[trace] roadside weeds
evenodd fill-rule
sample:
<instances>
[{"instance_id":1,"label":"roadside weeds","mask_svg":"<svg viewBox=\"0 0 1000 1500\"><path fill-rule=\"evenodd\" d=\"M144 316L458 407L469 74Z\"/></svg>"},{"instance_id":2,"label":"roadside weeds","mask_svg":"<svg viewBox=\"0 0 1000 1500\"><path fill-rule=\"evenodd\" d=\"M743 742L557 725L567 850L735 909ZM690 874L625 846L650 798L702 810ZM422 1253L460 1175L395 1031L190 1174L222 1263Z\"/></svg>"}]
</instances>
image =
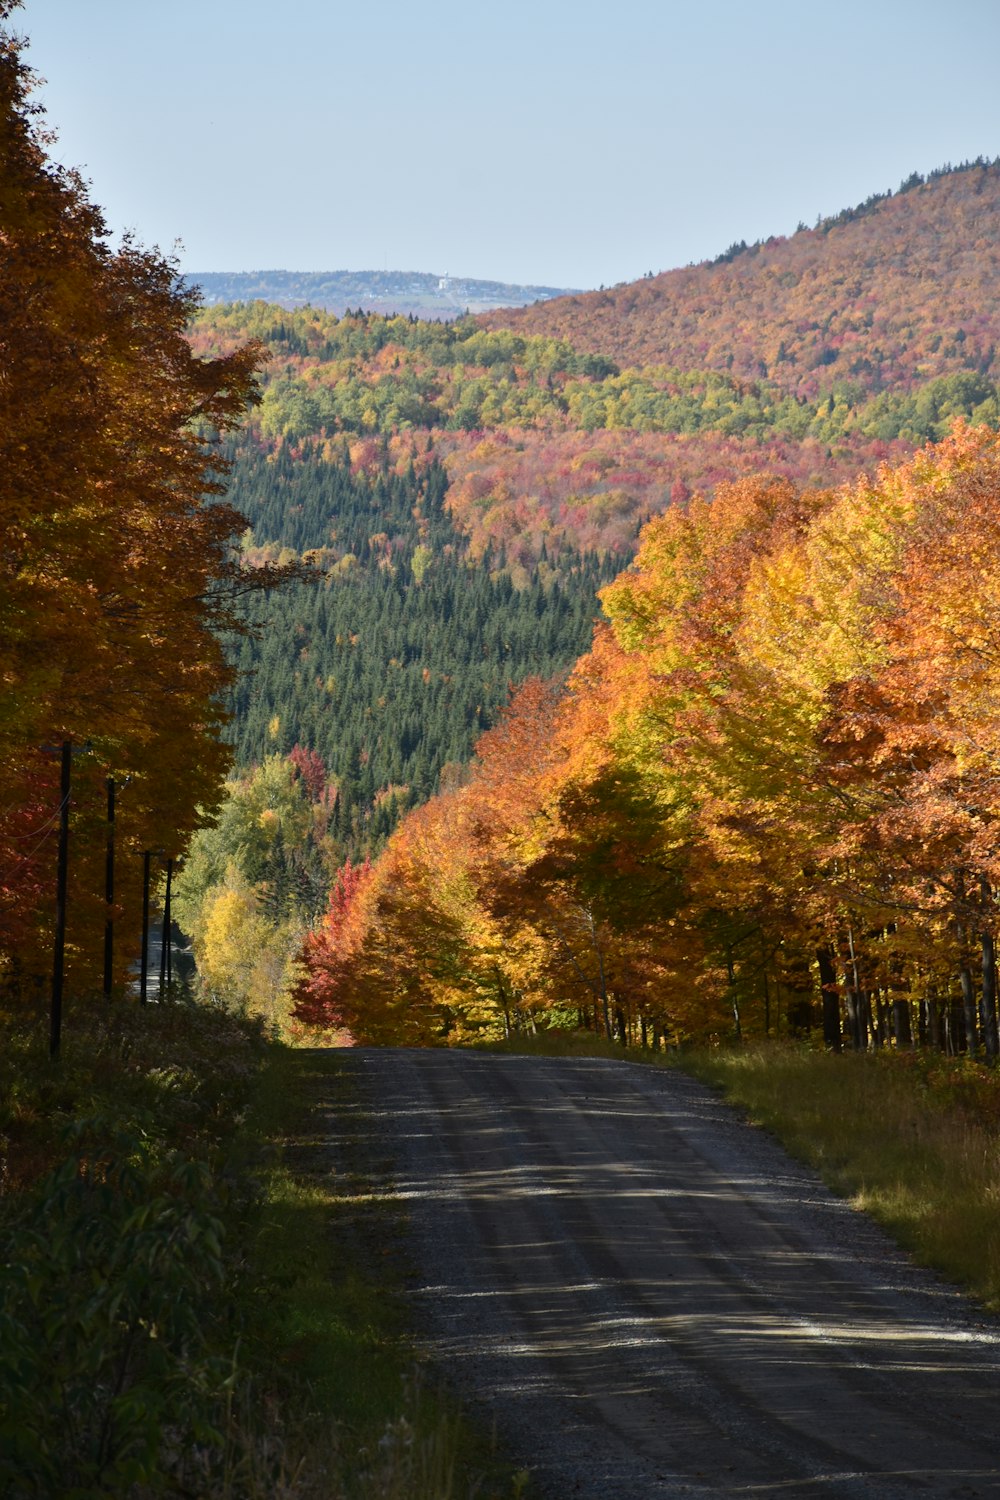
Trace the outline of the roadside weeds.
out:
<instances>
[{"instance_id":1,"label":"roadside weeds","mask_svg":"<svg viewBox=\"0 0 1000 1500\"><path fill-rule=\"evenodd\" d=\"M992 1312L1000 1311L1000 1078L980 1064L908 1051L835 1055L781 1043L735 1050L692 1050L679 1061L684 1070L719 1090L754 1123L772 1132L791 1154L816 1169L830 1188L870 1215L918 1262L940 1273Z\"/></svg>"}]
</instances>

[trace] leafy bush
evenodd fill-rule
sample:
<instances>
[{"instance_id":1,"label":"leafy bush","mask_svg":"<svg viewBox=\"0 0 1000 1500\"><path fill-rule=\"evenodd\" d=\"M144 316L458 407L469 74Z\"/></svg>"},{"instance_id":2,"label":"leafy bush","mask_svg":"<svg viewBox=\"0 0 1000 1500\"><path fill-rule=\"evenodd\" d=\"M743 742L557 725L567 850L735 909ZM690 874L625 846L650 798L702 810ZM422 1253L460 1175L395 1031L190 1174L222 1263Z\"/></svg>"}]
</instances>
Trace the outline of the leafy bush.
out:
<instances>
[{"instance_id":1,"label":"leafy bush","mask_svg":"<svg viewBox=\"0 0 1000 1500\"><path fill-rule=\"evenodd\" d=\"M8 1497L102 1497L137 1482L160 1491L168 1471L181 1469L191 1451L222 1448L224 1438L218 1419L235 1377L232 1361L214 1352L210 1332L219 1321L224 1279L220 1190L209 1164L172 1151L158 1161L147 1134L121 1131L100 1117L72 1125L67 1159L44 1179L6 1229L0 1293L0 1486Z\"/></svg>"}]
</instances>

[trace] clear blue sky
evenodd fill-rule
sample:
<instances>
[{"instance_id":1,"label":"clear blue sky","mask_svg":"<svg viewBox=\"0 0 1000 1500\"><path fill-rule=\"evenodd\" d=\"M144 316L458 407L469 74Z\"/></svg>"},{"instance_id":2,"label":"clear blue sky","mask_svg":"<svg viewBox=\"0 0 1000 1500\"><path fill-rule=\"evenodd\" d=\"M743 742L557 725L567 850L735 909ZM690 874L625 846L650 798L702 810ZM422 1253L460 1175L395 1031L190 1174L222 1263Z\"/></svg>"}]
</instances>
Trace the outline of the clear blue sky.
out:
<instances>
[{"instance_id":1,"label":"clear blue sky","mask_svg":"<svg viewBox=\"0 0 1000 1500\"><path fill-rule=\"evenodd\" d=\"M1000 2L994 0L816 0L509 0L491 5L460 0L28 0L12 24L31 38L30 62L48 80L41 96L59 136L55 157L84 171L111 224L165 250L182 240L181 266L188 270L392 268L565 286L608 284L717 254L733 241L787 232L949 160L1000 154Z\"/></svg>"}]
</instances>

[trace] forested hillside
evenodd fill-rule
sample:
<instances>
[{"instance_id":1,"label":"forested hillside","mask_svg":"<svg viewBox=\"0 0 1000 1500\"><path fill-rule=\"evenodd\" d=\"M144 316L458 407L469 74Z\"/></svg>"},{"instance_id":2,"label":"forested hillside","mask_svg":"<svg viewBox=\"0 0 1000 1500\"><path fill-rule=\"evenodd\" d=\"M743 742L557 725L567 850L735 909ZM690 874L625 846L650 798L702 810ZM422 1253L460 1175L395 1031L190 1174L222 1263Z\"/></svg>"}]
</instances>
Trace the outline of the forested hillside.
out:
<instances>
[{"instance_id":1,"label":"forested hillside","mask_svg":"<svg viewBox=\"0 0 1000 1500\"><path fill-rule=\"evenodd\" d=\"M624 369L602 354L583 353L563 339L482 330L469 320L447 325L359 314L340 319L314 311L289 313L257 303L205 310L192 331L198 353L222 355L248 337L260 338L271 355L255 434L264 448L319 440L324 455L339 463L347 443L354 466L369 469L387 457L394 465L426 450L428 433L451 481L447 509L477 554L490 545L537 557L543 535L550 554L562 544L628 554L643 520L666 504L740 475L768 469L805 484L823 485L904 455L920 442L943 435L955 414L995 423L999 414L995 380L970 365L935 374L933 358L910 387L873 391L860 382L841 384L814 398L790 394L772 379L745 380L719 369L682 370L665 364Z\"/></svg>"},{"instance_id":2,"label":"forested hillside","mask_svg":"<svg viewBox=\"0 0 1000 1500\"><path fill-rule=\"evenodd\" d=\"M254 339L266 350L261 404L232 453L234 501L251 523L241 545L244 568L295 563L308 577L294 589L249 608L252 633L232 646L240 677L228 700L239 773L228 789L233 812L220 838L199 835L179 897L218 994L294 984L296 940L319 911L324 873L342 917L365 866L405 814L406 824L376 867L402 857L407 874L389 878L393 913L436 905L419 861L454 870L467 901L469 872L454 851L473 848L485 825L440 832L429 799L456 797L477 736L492 731L509 692L528 680L560 680L589 647L601 588L630 564L641 529L670 514L716 516L702 507L727 486L765 483L816 507L838 486L904 462L921 443L944 441L956 417L990 429L1000 425L994 354L998 166L979 164L917 181L781 243L735 248L719 261L596 296L562 299L530 311L448 323L248 302L202 309L189 332L195 353L218 359ZM516 930L497 908L433 921L427 942L443 941L460 990L487 963L473 995L441 1001L439 957L427 956L432 979L405 968L420 940L407 936L400 982L412 997L433 992L441 1027L488 1024L521 994L571 995L565 975L588 964L577 944L589 929L600 966L625 965L616 993L662 984L665 958L642 958L643 924L651 915L662 933L666 873L645 888L640 855L628 853L636 910L620 888L621 950L601 946L593 902L576 905L569 919L543 904ZM683 1031L698 1014L694 1001L675 1019L629 999L625 1023ZM699 916L673 919L679 954L715 951ZM447 923L474 921L486 955L517 955L516 972L468 951ZM272 787L268 847L245 832ZM337 999L310 1012L363 1027L356 1008ZM523 751L533 766L549 754L552 722ZM645 812L631 807L636 829L656 827L657 787ZM371 994L392 986L376 964ZM546 930L548 978L537 970ZM521 769L504 762L503 775L515 786ZM776 986L797 982L772 968Z\"/></svg>"},{"instance_id":3,"label":"forested hillside","mask_svg":"<svg viewBox=\"0 0 1000 1500\"><path fill-rule=\"evenodd\" d=\"M631 555L640 525L669 505L762 470L818 487L906 453L917 440L942 435L955 413L996 422L997 390L986 378L968 373L937 378L914 393L881 396L851 406L829 398L812 404L724 374L651 368L629 371L561 341L479 330L470 320L448 325L356 314L341 319L313 310L290 312L257 303L204 310L191 333L198 353L219 356L254 337L269 351L261 404L247 436L233 450L233 500L251 523L242 545L244 566L304 562L316 579L253 609L254 633L238 644L239 681L229 700L239 765L245 768L298 745L321 755L334 791L336 840L346 855L379 845L401 808L430 796L444 764L464 761L515 683L565 670L586 646L597 609L596 591Z\"/></svg>"},{"instance_id":4,"label":"forested hillside","mask_svg":"<svg viewBox=\"0 0 1000 1500\"><path fill-rule=\"evenodd\" d=\"M467 547L446 512L447 474L435 457L397 471L352 471L349 455L333 464L308 446L294 456L284 447L269 460L254 450L242 450L234 469L235 493L253 528L242 539L246 563L304 558L314 566L317 579L254 605L247 618L260 629L238 641L235 658L240 672L230 696L237 761L245 767L299 745L320 754L335 792L330 827L343 853L355 856L380 843L394 824L399 807L424 800L436 789L443 765L467 761L475 740L506 700L510 684L533 674L550 675L566 669L590 640L598 587L615 569L596 553L562 549L557 570L542 557L513 584L503 551L469 564Z\"/></svg>"},{"instance_id":5,"label":"forested hillside","mask_svg":"<svg viewBox=\"0 0 1000 1500\"><path fill-rule=\"evenodd\" d=\"M582 350L594 350L628 365L667 362L683 370L722 369L743 380L766 378L781 390L807 399L848 386L858 392L909 389L932 377L969 370L997 379L1000 321L997 289L1000 270L1000 162L979 162L909 178L896 193L874 198L786 238L779 236L752 246L737 244L716 260L611 289L574 296L529 309L485 314L483 326L570 340Z\"/></svg>"}]
</instances>

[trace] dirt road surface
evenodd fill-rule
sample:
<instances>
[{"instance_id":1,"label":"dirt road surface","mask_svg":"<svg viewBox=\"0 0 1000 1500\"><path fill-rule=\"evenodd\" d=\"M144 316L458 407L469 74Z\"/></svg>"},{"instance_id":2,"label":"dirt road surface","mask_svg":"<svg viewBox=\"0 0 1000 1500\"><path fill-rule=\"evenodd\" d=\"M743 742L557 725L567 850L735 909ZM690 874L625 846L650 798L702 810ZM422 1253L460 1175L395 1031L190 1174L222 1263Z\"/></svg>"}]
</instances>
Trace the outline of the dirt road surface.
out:
<instances>
[{"instance_id":1,"label":"dirt road surface","mask_svg":"<svg viewBox=\"0 0 1000 1500\"><path fill-rule=\"evenodd\" d=\"M743 1123L709 1091L682 1075L604 1060L560 1060L436 1051L360 1050L351 1055L375 1131L393 1156L395 1185L412 1216L411 1250L420 1274L414 1294L425 1341L461 1392L492 1419L507 1450L531 1472L538 1493L554 1500L666 1500L670 1497L771 1496L784 1497L1000 1496L1000 1331L949 1288L910 1266L871 1223L832 1195L763 1133Z\"/></svg>"}]
</instances>

